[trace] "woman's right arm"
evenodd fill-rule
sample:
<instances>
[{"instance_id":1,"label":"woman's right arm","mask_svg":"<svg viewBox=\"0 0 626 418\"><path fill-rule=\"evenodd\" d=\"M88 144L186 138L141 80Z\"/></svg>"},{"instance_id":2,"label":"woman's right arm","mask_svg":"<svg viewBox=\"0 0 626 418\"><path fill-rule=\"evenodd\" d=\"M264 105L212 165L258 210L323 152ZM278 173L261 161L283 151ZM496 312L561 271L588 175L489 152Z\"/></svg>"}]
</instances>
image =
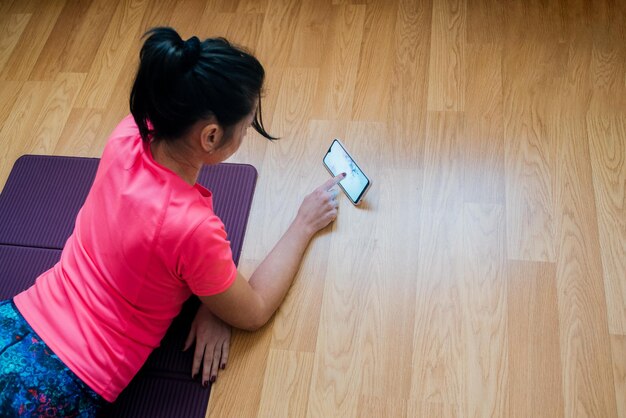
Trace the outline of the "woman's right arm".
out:
<instances>
[{"instance_id":1,"label":"woman's right arm","mask_svg":"<svg viewBox=\"0 0 626 418\"><path fill-rule=\"evenodd\" d=\"M232 285L224 292L216 295L200 297L201 301L208 306L211 311L225 322L235 327L251 331L259 329L270 319L284 298L298 270L306 249L314 235L336 219L338 205L336 200L337 192L334 188L345 176L339 175L320 186L305 198L296 217L288 229L269 254L254 272L249 281L239 274Z\"/></svg>"}]
</instances>

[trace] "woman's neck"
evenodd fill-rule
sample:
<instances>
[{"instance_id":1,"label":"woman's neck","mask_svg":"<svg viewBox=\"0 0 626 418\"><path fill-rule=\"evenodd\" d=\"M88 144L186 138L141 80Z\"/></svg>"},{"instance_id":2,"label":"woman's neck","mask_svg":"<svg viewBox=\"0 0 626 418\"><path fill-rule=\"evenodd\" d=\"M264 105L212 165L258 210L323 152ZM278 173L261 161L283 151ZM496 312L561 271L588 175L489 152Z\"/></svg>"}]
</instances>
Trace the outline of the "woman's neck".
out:
<instances>
[{"instance_id":1,"label":"woman's neck","mask_svg":"<svg viewBox=\"0 0 626 418\"><path fill-rule=\"evenodd\" d=\"M185 141L180 141L183 147L174 148L167 143L169 142L162 140L157 140L150 143L151 152L154 160L161 165L171 170L179 176L186 182L192 186L196 184L200 170L202 166L202 162L196 160L192 157L193 153L188 150L183 143Z\"/></svg>"}]
</instances>

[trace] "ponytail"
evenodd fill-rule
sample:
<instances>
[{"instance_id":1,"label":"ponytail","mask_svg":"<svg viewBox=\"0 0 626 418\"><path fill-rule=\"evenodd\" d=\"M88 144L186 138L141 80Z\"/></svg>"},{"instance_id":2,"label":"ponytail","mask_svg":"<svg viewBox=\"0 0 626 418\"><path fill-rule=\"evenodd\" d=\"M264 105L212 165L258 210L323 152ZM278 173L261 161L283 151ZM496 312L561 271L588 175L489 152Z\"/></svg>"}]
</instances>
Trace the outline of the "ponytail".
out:
<instances>
[{"instance_id":1,"label":"ponytail","mask_svg":"<svg viewBox=\"0 0 626 418\"><path fill-rule=\"evenodd\" d=\"M252 126L259 134L269 139L276 139L267 133L263 124L261 110L261 95L265 72L259 61L248 52L232 45L224 38L211 38L201 42L196 36L184 41L174 29L165 27L153 28L145 34L146 40L140 52L140 63L130 96L130 109L144 141L148 141L152 138L173 141L181 137L198 121L213 116L226 131L251 113L258 99L258 105Z\"/></svg>"}]
</instances>

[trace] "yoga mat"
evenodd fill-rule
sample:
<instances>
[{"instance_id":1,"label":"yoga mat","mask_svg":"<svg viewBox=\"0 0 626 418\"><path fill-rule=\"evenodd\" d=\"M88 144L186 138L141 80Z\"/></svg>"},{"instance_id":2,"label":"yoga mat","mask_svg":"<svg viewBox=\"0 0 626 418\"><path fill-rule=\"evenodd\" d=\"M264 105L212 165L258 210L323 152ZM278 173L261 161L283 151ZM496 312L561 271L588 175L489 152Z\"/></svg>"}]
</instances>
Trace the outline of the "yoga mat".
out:
<instances>
[{"instance_id":1,"label":"yoga mat","mask_svg":"<svg viewBox=\"0 0 626 418\"><path fill-rule=\"evenodd\" d=\"M58 157L26 155L19 158L15 163L0 196L0 244L16 245L45 248L62 249L67 239L73 230L76 217L86 198L95 177L99 159L92 158Z\"/></svg>"},{"instance_id":2,"label":"yoga mat","mask_svg":"<svg viewBox=\"0 0 626 418\"><path fill-rule=\"evenodd\" d=\"M73 230L76 217L86 198L96 173L99 159L91 158L24 155L16 161L0 196L0 244L15 245L45 248L62 249L67 239ZM257 172L253 166L244 164L218 164L220 165L203 167L197 181L213 192L214 211L224 222L233 254L233 258L238 264L250 207L256 183Z\"/></svg>"},{"instance_id":3,"label":"yoga mat","mask_svg":"<svg viewBox=\"0 0 626 418\"><path fill-rule=\"evenodd\" d=\"M180 417L199 418L205 418L210 390L202 387L197 381L193 381L187 376L186 380L158 375L151 375L141 372L120 395L115 403L107 406L99 413L99 417L106 418L142 418L146 417L155 418L176 418Z\"/></svg>"},{"instance_id":4,"label":"yoga mat","mask_svg":"<svg viewBox=\"0 0 626 418\"><path fill-rule=\"evenodd\" d=\"M33 284L36 277L50 268L60 259L61 251L28 247L10 246L0 244L0 301L11 298Z\"/></svg>"},{"instance_id":5,"label":"yoga mat","mask_svg":"<svg viewBox=\"0 0 626 418\"><path fill-rule=\"evenodd\" d=\"M0 294L3 299L11 297L32 284L38 275L56 263L60 257L60 250L73 230L75 218L88 193L94 178L99 160L92 158L43 156L27 155L17 159L0 196ZM159 348L154 351L140 372L112 406L103 412L103 416L138 417L201 417L205 415L210 389L202 388L198 381L190 379L193 351L181 352L191 321L199 303L197 298L191 297L170 327ZM238 263L257 178L256 169L250 165L238 164L221 164L202 169L198 182L213 192L214 211L224 222L233 254L234 262Z\"/></svg>"}]
</instances>

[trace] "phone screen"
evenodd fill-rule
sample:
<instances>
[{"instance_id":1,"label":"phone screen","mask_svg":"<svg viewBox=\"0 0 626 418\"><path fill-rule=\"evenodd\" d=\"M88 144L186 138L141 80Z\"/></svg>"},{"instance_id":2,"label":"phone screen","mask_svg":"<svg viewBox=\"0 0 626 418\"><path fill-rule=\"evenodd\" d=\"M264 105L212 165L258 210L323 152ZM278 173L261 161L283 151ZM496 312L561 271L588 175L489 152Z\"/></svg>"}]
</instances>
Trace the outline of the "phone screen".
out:
<instances>
[{"instance_id":1,"label":"phone screen","mask_svg":"<svg viewBox=\"0 0 626 418\"><path fill-rule=\"evenodd\" d=\"M370 184L369 180L354 161L344 148L339 141L335 139L324 158L323 162L334 177L344 172L348 175L339 184L344 191L353 203L357 204Z\"/></svg>"}]
</instances>

